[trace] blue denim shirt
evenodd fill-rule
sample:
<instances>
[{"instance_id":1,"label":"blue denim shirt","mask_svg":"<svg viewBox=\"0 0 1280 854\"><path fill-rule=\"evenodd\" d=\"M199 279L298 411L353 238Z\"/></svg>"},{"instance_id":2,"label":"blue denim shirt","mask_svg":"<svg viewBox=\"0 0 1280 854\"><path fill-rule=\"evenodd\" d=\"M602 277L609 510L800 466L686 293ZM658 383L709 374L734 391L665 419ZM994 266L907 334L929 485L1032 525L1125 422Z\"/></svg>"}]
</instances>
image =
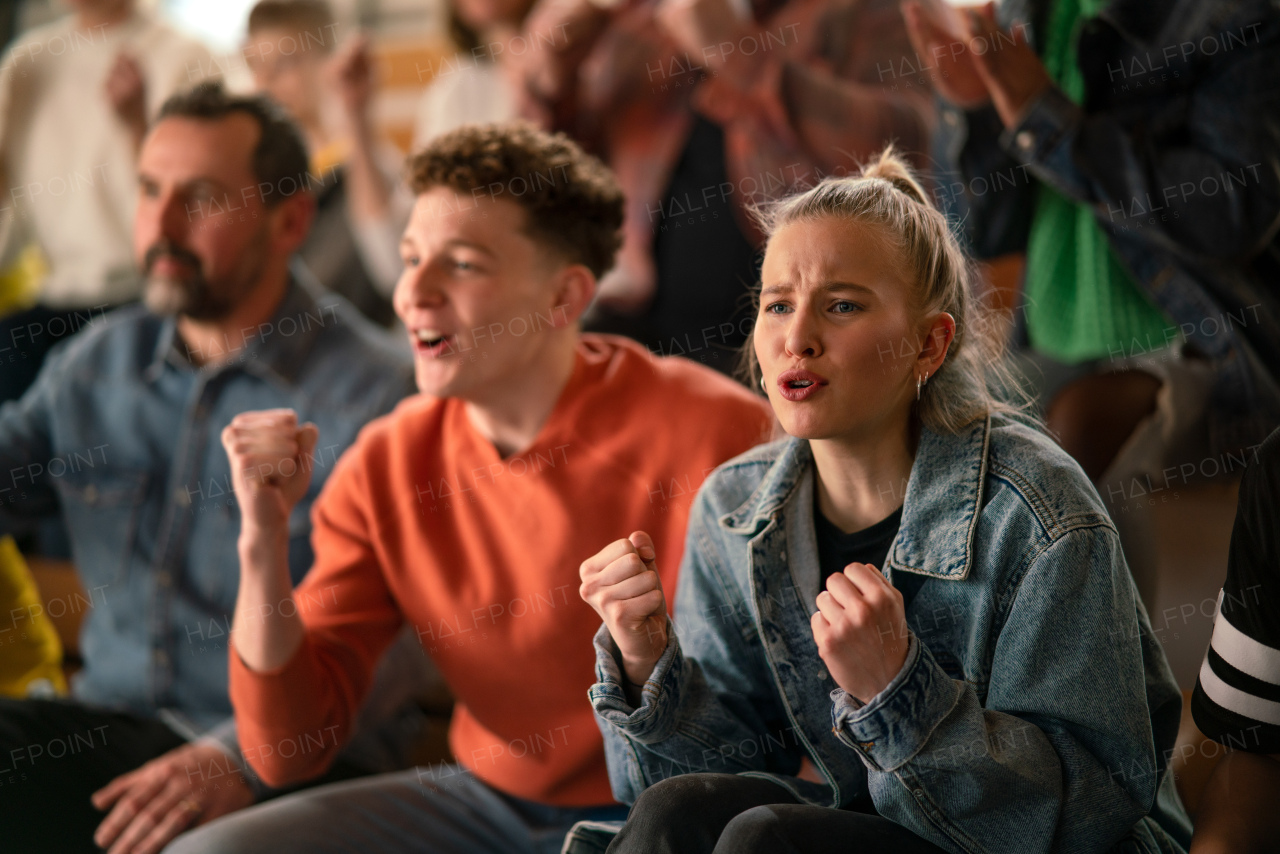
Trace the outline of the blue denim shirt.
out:
<instances>
[{"instance_id":1,"label":"blue denim shirt","mask_svg":"<svg viewBox=\"0 0 1280 854\"><path fill-rule=\"evenodd\" d=\"M864 706L836 686L818 653L809 624L821 583L813 522L814 467L808 442L794 439L763 446L721 466L703 485L692 514L676 599L671 641L633 709L626 701L614 643L604 627L596 637L598 682L589 691L604 735L614 794L628 803L658 780L688 771L740 773L770 778L804 802L837 808L869 793L878 812L951 852L1179 852L1189 843L1190 827L1165 766L1179 727L1182 700L1125 565L1117 535L1097 494L1075 462L1043 434L1000 417L976 422L955 436L923 430L905 494L902 520L884 570L890 580L906 572L926 577L905 613L911 636L906 663L894 681ZM826 782L820 785L794 776L806 755Z\"/></svg>"},{"instance_id":2,"label":"blue denim shirt","mask_svg":"<svg viewBox=\"0 0 1280 854\"><path fill-rule=\"evenodd\" d=\"M13 530L25 516L62 512L86 596L60 605L63 610L84 612L80 643L85 666L73 681L73 696L86 703L163 716L186 734L199 734L218 724L234 740L227 677L228 636L239 582L238 537L241 520L230 482L230 465L219 435L234 416L244 411L288 407L318 425L320 435L310 487L290 518L289 563L295 584L311 566L310 508L337 459L367 421L387 412L414 388L410 356L334 294L317 295L295 278L273 319L252 331L249 347L228 361L206 367L193 366L176 336L176 324L134 305L113 312L54 349L28 393L0 408L0 529Z\"/></svg>"},{"instance_id":3,"label":"blue denim shirt","mask_svg":"<svg viewBox=\"0 0 1280 854\"><path fill-rule=\"evenodd\" d=\"M966 112L941 102L934 147L937 198L963 229L976 256L989 257L1024 251L1040 182L1093 209L1113 248L1149 298L1173 321L1162 337L1129 342L1111 355L1119 360L1185 342L1213 364L1214 380L1207 413L1210 444L1215 454L1260 443L1280 422L1280 184L1280 60L1280 11L1267 0L1111 0L1098 15L1081 23L1077 58L1085 83L1084 106L1075 104L1054 85L1028 107L1017 125L1007 130L991 107ZM1033 45L1047 23L1051 0L1005 0L998 9L1004 27L1027 21Z\"/></svg>"}]
</instances>

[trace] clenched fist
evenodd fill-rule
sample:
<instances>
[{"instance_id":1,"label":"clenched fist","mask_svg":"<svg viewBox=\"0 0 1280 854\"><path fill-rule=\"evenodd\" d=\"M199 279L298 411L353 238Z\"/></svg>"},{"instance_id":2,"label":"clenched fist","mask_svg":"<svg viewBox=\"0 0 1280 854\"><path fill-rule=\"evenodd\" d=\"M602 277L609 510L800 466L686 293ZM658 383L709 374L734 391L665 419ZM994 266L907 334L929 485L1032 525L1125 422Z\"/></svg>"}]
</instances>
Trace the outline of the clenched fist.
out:
<instances>
[{"instance_id":1,"label":"clenched fist","mask_svg":"<svg viewBox=\"0 0 1280 854\"><path fill-rule=\"evenodd\" d=\"M852 562L843 572L831 575L816 602L818 609L811 618L811 627L820 655L837 684L860 702L867 703L892 682L905 664L909 643L909 634L906 628L903 596L874 566Z\"/></svg>"},{"instance_id":2,"label":"clenched fist","mask_svg":"<svg viewBox=\"0 0 1280 854\"><path fill-rule=\"evenodd\" d=\"M581 583L580 595L600 615L619 649L627 679L635 685L643 685L667 646L667 615L665 599L655 564L656 553L650 536L644 532L634 532L629 538L615 541L580 566Z\"/></svg>"},{"instance_id":3,"label":"clenched fist","mask_svg":"<svg viewBox=\"0 0 1280 854\"><path fill-rule=\"evenodd\" d=\"M229 456L233 487L242 512L242 537L247 533L280 533L286 531L290 512L307 491L319 431L314 424L297 425L297 414L288 408L238 414L222 433L222 443Z\"/></svg>"}]
</instances>

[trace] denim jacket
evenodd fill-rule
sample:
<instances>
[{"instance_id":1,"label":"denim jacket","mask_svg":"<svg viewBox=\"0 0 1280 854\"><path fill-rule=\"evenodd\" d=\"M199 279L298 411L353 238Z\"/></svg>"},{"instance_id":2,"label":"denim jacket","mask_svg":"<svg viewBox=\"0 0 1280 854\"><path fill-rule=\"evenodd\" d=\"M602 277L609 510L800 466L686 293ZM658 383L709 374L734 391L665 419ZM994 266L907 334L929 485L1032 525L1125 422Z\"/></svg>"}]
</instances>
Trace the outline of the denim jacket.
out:
<instances>
[{"instance_id":1,"label":"denim jacket","mask_svg":"<svg viewBox=\"0 0 1280 854\"><path fill-rule=\"evenodd\" d=\"M240 513L231 487L229 461L219 434L235 415L248 410L289 407L320 430L309 491L290 516L289 565L295 584L311 566L310 508L337 459L365 423L385 413L414 388L409 355L332 293L321 295L294 279L273 319L250 331L248 346L236 357L201 368L189 362L172 318L160 318L135 305L107 314L54 349L28 393L0 408L0 531L21 530L25 518L61 512L85 595L56 607L84 614L80 640L84 666L73 681L73 696L82 702L161 717L188 738L209 733L234 754L235 731L227 684L228 639L238 590Z\"/></svg>"},{"instance_id":2,"label":"denim jacket","mask_svg":"<svg viewBox=\"0 0 1280 854\"><path fill-rule=\"evenodd\" d=\"M1213 364L1214 382L1207 417L1213 453L1258 444L1280 421L1280 200L1280 54L1280 11L1268 0L1111 0L1098 16L1082 21L1077 58L1085 81L1084 105L1076 105L1054 85L1027 108L1016 126L1007 130L991 107L966 112L942 102L933 148L938 168L936 194L952 218L961 223L975 255L985 258L1024 251L1040 182L1093 209L1114 250L1146 294L1173 321L1162 337L1130 342L1111 355L1116 360L1162 349L1180 340ZM1052 0L1005 0L998 10L1004 27L1028 23L1033 46L1051 14Z\"/></svg>"},{"instance_id":3,"label":"denim jacket","mask_svg":"<svg viewBox=\"0 0 1280 854\"><path fill-rule=\"evenodd\" d=\"M691 517L668 646L644 688L639 709L625 699L615 644L604 627L596 637L598 681L589 691L604 736L614 794L628 803L660 779L688 772L740 773L772 779L802 802L837 808L869 793L879 813L950 852L1037 852L1180 852L1189 843L1190 827L1166 767L1180 721L1181 697L1128 574L1115 529L1080 468L1044 435L1000 416L975 422L955 436L923 430L905 493L903 515L884 570L890 581L904 572L926 576L905 614L911 637L906 662L893 682L863 706L837 687L818 654L809 623L821 584L813 521L814 468L808 442L792 438L758 448L718 468L702 487ZM813 783L794 776L807 755L826 783Z\"/></svg>"}]
</instances>

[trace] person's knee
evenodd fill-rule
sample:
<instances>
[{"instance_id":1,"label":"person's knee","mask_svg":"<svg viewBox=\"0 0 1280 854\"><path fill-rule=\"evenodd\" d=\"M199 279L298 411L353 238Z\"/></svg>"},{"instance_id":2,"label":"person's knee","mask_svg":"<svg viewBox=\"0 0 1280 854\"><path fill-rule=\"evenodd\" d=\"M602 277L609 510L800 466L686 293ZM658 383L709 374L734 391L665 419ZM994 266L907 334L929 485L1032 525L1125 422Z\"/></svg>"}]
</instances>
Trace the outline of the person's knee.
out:
<instances>
[{"instance_id":1,"label":"person's knee","mask_svg":"<svg viewBox=\"0 0 1280 854\"><path fill-rule=\"evenodd\" d=\"M650 821L667 823L667 819L691 812L696 813L703 802L715 797L715 788L703 775L690 774L668 778L645 789L637 799L631 810L631 816L641 816Z\"/></svg>"},{"instance_id":2,"label":"person's knee","mask_svg":"<svg viewBox=\"0 0 1280 854\"><path fill-rule=\"evenodd\" d=\"M740 813L726 826L714 850L714 854L776 854L791 850L782 831L782 822L776 811L770 806L759 806Z\"/></svg>"},{"instance_id":3,"label":"person's knee","mask_svg":"<svg viewBox=\"0 0 1280 854\"><path fill-rule=\"evenodd\" d=\"M232 814L181 834L163 849L162 854L265 854L269 851L279 849L279 839L272 840L265 834L253 827L251 822L239 820L237 815Z\"/></svg>"}]
</instances>

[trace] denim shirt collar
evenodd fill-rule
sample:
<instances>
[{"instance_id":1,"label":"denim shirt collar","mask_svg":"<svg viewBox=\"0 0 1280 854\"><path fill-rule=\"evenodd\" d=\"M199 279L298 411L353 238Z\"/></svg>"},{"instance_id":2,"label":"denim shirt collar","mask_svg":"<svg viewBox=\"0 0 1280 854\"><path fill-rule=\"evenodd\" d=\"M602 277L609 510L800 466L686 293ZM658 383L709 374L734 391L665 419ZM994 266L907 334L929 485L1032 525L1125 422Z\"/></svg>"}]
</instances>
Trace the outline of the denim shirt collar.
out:
<instances>
[{"instance_id":1,"label":"denim shirt collar","mask_svg":"<svg viewBox=\"0 0 1280 854\"><path fill-rule=\"evenodd\" d=\"M315 286L310 283L306 271L294 267L285 294L271 320L259 328L242 351L233 357L207 368L213 375L238 366L284 389L294 385L319 332L325 324L324 310L332 307L318 305ZM180 369L201 369L191 363L180 344L174 316L167 316L162 320L152 358L143 375L147 382L153 383L159 380L167 364Z\"/></svg>"},{"instance_id":2,"label":"denim shirt collar","mask_svg":"<svg viewBox=\"0 0 1280 854\"><path fill-rule=\"evenodd\" d=\"M969 574L987 470L992 418L978 419L954 435L940 434L922 426L916 455L908 481L899 531L891 547L888 568L949 580L964 580ZM812 455L808 441L794 438L786 441L755 491L742 505L719 520L722 527L748 537L754 537L784 510L794 513L812 512L806 484L812 485Z\"/></svg>"}]
</instances>

